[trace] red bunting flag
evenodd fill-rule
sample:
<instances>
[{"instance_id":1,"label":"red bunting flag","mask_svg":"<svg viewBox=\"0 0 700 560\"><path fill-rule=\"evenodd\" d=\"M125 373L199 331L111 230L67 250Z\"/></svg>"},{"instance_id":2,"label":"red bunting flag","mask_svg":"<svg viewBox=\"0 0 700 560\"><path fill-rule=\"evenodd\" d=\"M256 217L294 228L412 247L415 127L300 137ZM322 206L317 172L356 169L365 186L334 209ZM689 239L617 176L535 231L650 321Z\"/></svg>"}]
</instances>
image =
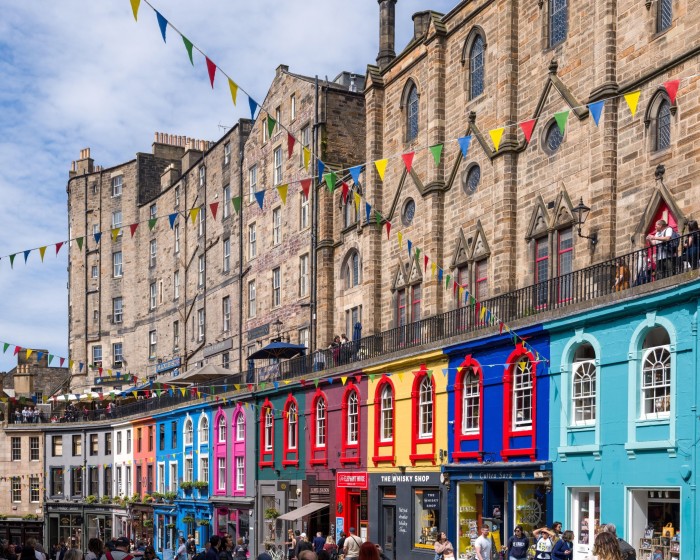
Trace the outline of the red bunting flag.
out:
<instances>
[{"instance_id":1,"label":"red bunting flag","mask_svg":"<svg viewBox=\"0 0 700 560\"><path fill-rule=\"evenodd\" d=\"M59 242L55 244L56 250L56 254L57 256L59 252L64 243L65 242Z\"/></svg>"},{"instance_id":2,"label":"red bunting flag","mask_svg":"<svg viewBox=\"0 0 700 560\"><path fill-rule=\"evenodd\" d=\"M132 239L134 235L137 228L139 224L137 223L135 223L130 225L130 232Z\"/></svg>"},{"instance_id":3,"label":"red bunting flag","mask_svg":"<svg viewBox=\"0 0 700 560\"><path fill-rule=\"evenodd\" d=\"M414 158L415 152L410 152L402 155L402 158L404 163L406 167L407 172L410 173L412 167L412 163Z\"/></svg>"},{"instance_id":4,"label":"red bunting flag","mask_svg":"<svg viewBox=\"0 0 700 560\"><path fill-rule=\"evenodd\" d=\"M671 104L674 104L679 87L680 83L679 78L674 80L668 81L663 84L665 88L669 97Z\"/></svg>"},{"instance_id":5,"label":"red bunting flag","mask_svg":"<svg viewBox=\"0 0 700 560\"><path fill-rule=\"evenodd\" d=\"M214 85L214 80L217 67L216 64L207 57L205 57L206 61L207 68L210 80L211 85L212 89Z\"/></svg>"},{"instance_id":6,"label":"red bunting flag","mask_svg":"<svg viewBox=\"0 0 700 560\"><path fill-rule=\"evenodd\" d=\"M216 220L217 211L218 211L219 202L218 201L210 204L210 209L214 220Z\"/></svg>"},{"instance_id":7,"label":"red bunting flag","mask_svg":"<svg viewBox=\"0 0 700 560\"><path fill-rule=\"evenodd\" d=\"M19 346L15 346L14 353L14 355L17 355L21 349L21 347Z\"/></svg>"},{"instance_id":8,"label":"red bunting flag","mask_svg":"<svg viewBox=\"0 0 700 560\"><path fill-rule=\"evenodd\" d=\"M253 390L253 385L252 383L248 383L247 386L250 392L251 391Z\"/></svg>"},{"instance_id":9,"label":"red bunting flag","mask_svg":"<svg viewBox=\"0 0 700 560\"><path fill-rule=\"evenodd\" d=\"M457 290L459 286L458 282L454 282L453 285L453 295L456 295L457 291Z\"/></svg>"},{"instance_id":10,"label":"red bunting flag","mask_svg":"<svg viewBox=\"0 0 700 560\"><path fill-rule=\"evenodd\" d=\"M426 255L424 255L424 272L427 272L427 266L429 261L429 257Z\"/></svg>"},{"instance_id":11,"label":"red bunting flag","mask_svg":"<svg viewBox=\"0 0 700 560\"><path fill-rule=\"evenodd\" d=\"M304 379L300 379L300 384L303 388L306 384L306 380Z\"/></svg>"},{"instance_id":12,"label":"red bunting flag","mask_svg":"<svg viewBox=\"0 0 700 560\"><path fill-rule=\"evenodd\" d=\"M296 141L294 137L290 134L288 132L288 139L287 137L288 145L288 158L292 158L293 149Z\"/></svg>"},{"instance_id":13,"label":"red bunting flag","mask_svg":"<svg viewBox=\"0 0 700 560\"><path fill-rule=\"evenodd\" d=\"M345 181L343 181L342 184L342 192L343 204L347 204L348 195L349 191L349 187Z\"/></svg>"},{"instance_id":14,"label":"red bunting flag","mask_svg":"<svg viewBox=\"0 0 700 560\"><path fill-rule=\"evenodd\" d=\"M390 238L391 222L387 220L385 223L386 228L387 238L388 239Z\"/></svg>"},{"instance_id":15,"label":"red bunting flag","mask_svg":"<svg viewBox=\"0 0 700 560\"><path fill-rule=\"evenodd\" d=\"M502 334L504 326L504 324L501 320L501 322L499 322L499 334Z\"/></svg>"},{"instance_id":16,"label":"red bunting flag","mask_svg":"<svg viewBox=\"0 0 700 560\"><path fill-rule=\"evenodd\" d=\"M536 123L536 119L533 119L519 123L519 125L524 134L526 140L529 144L533 130Z\"/></svg>"},{"instance_id":17,"label":"red bunting flag","mask_svg":"<svg viewBox=\"0 0 700 560\"><path fill-rule=\"evenodd\" d=\"M301 180L301 187L303 192L306 198L307 197L308 199L310 189L311 181L313 181L309 178Z\"/></svg>"},{"instance_id":18,"label":"red bunting flag","mask_svg":"<svg viewBox=\"0 0 700 560\"><path fill-rule=\"evenodd\" d=\"M59 368L60 367L62 367L65 361L65 358L61 357L60 360Z\"/></svg>"}]
</instances>

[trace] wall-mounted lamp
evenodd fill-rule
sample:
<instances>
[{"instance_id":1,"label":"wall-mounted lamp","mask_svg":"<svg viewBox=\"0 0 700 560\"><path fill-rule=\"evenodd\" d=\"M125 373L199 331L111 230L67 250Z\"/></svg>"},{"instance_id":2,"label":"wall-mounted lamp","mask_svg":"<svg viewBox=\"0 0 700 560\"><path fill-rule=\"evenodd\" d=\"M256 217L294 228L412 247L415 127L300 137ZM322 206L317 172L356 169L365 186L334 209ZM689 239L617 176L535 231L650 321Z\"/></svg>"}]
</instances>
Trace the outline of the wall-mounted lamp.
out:
<instances>
[{"instance_id":1,"label":"wall-mounted lamp","mask_svg":"<svg viewBox=\"0 0 700 560\"><path fill-rule=\"evenodd\" d=\"M281 471L279 469L275 469L275 471L274 471L278 479L281 475Z\"/></svg>"},{"instance_id":2,"label":"wall-mounted lamp","mask_svg":"<svg viewBox=\"0 0 700 560\"><path fill-rule=\"evenodd\" d=\"M301 496L302 492L303 491L299 488L297 488L296 491L296 495L297 499Z\"/></svg>"},{"instance_id":3,"label":"wall-mounted lamp","mask_svg":"<svg viewBox=\"0 0 700 560\"><path fill-rule=\"evenodd\" d=\"M446 488L449 493L450 487L450 474L447 472L441 472L440 477L440 481Z\"/></svg>"},{"instance_id":4,"label":"wall-mounted lamp","mask_svg":"<svg viewBox=\"0 0 700 560\"><path fill-rule=\"evenodd\" d=\"M405 474L406 470L406 467L404 466L398 466L398 468L401 473L401 474Z\"/></svg>"},{"instance_id":5,"label":"wall-mounted lamp","mask_svg":"<svg viewBox=\"0 0 700 560\"><path fill-rule=\"evenodd\" d=\"M578 205L572 209L578 228L578 236L589 240L593 249L598 241L598 237L597 232L592 232L591 235L586 235L582 234L582 227L586 220L589 214L591 209L584 204L581 197Z\"/></svg>"}]
</instances>

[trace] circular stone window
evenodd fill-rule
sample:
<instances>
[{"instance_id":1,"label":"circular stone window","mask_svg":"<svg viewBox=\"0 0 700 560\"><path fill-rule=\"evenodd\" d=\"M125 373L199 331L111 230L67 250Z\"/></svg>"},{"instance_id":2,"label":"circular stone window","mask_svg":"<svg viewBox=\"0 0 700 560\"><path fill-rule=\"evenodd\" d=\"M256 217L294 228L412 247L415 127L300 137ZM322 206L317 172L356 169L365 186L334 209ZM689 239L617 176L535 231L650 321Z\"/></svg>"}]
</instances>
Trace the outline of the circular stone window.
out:
<instances>
[{"instance_id":1,"label":"circular stone window","mask_svg":"<svg viewBox=\"0 0 700 560\"><path fill-rule=\"evenodd\" d=\"M479 165L473 163L466 171L463 175L463 188L466 194L470 195L476 192L477 189L480 182L481 174Z\"/></svg>"},{"instance_id":2,"label":"circular stone window","mask_svg":"<svg viewBox=\"0 0 700 560\"><path fill-rule=\"evenodd\" d=\"M404 226L408 226L412 223L415 213L415 204L414 199L410 198L406 200L403 206L401 217Z\"/></svg>"},{"instance_id":3,"label":"circular stone window","mask_svg":"<svg viewBox=\"0 0 700 560\"><path fill-rule=\"evenodd\" d=\"M545 151L552 156L559 148L564 140L564 136L561 131L556 121L551 121L546 130L545 137Z\"/></svg>"}]
</instances>

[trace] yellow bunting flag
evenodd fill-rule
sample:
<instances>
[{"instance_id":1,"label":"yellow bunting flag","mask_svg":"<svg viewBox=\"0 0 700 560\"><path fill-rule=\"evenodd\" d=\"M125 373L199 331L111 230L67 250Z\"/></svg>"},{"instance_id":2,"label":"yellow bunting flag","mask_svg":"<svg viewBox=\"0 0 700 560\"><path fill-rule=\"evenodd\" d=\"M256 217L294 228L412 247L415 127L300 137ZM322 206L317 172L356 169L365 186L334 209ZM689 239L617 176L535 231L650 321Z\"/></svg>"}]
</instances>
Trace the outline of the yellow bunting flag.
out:
<instances>
[{"instance_id":1,"label":"yellow bunting flag","mask_svg":"<svg viewBox=\"0 0 700 560\"><path fill-rule=\"evenodd\" d=\"M191 223L194 225L198 215L200 211L199 207L195 208L193 208L189 211L189 215L191 220Z\"/></svg>"},{"instance_id":2,"label":"yellow bunting flag","mask_svg":"<svg viewBox=\"0 0 700 560\"><path fill-rule=\"evenodd\" d=\"M380 178L383 182L384 179L385 171L388 163L388 159L380 159L382 160L377 160L374 162Z\"/></svg>"},{"instance_id":3,"label":"yellow bunting flag","mask_svg":"<svg viewBox=\"0 0 700 560\"><path fill-rule=\"evenodd\" d=\"M112 241L115 242L116 242L121 230L121 228L112 228L111 231Z\"/></svg>"},{"instance_id":4,"label":"yellow bunting flag","mask_svg":"<svg viewBox=\"0 0 700 560\"><path fill-rule=\"evenodd\" d=\"M308 172L309 163L311 154L309 149L305 146L303 149L303 154L304 167Z\"/></svg>"},{"instance_id":5,"label":"yellow bunting flag","mask_svg":"<svg viewBox=\"0 0 700 560\"><path fill-rule=\"evenodd\" d=\"M241 388L240 384L234 384L235 391L236 389L237 391L240 390L240 386Z\"/></svg>"},{"instance_id":6,"label":"yellow bunting flag","mask_svg":"<svg viewBox=\"0 0 700 560\"><path fill-rule=\"evenodd\" d=\"M627 103L633 117L636 113L638 102L640 97L641 91L636 91L624 95L624 98Z\"/></svg>"},{"instance_id":7,"label":"yellow bunting flag","mask_svg":"<svg viewBox=\"0 0 700 560\"><path fill-rule=\"evenodd\" d=\"M435 277L436 273L437 266L435 262L434 261L431 265L432 277Z\"/></svg>"},{"instance_id":8,"label":"yellow bunting flag","mask_svg":"<svg viewBox=\"0 0 700 560\"><path fill-rule=\"evenodd\" d=\"M348 377L346 376L341 376L341 382L343 386L346 384Z\"/></svg>"},{"instance_id":9,"label":"yellow bunting flag","mask_svg":"<svg viewBox=\"0 0 700 560\"><path fill-rule=\"evenodd\" d=\"M234 81L229 78L229 84L232 100L235 107L236 104L236 100L238 88L238 86Z\"/></svg>"},{"instance_id":10,"label":"yellow bunting flag","mask_svg":"<svg viewBox=\"0 0 700 560\"><path fill-rule=\"evenodd\" d=\"M181 395L184 397L186 392L186 390L183 386L183 388L180 388Z\"/></svg>"},{"instance_id":11,"label":"yellow bunting flag","mask_svg":"<svg viewBox=\"0 0 700 560\"><path fill-rule=\"evenodd\" d=\"M41 260L43 263L45 253L47 247L45 246L41 247L39 249Z\"/></svg>"},{"instance_id":12,"label":"yellow bunting flag","mask_svg":"<svg viewBox=\"0 0 700 560\"><path fill-rule=\"evenodd\" d=\"M356 211L359 212L359 209L361 200L361 196L356 192L354 192L354 200L356 208Z\"/></svg>"},{"instance_id":13,"label":"yellow bunting flag","mask_svg":"<svg viewBox=\"0 0 700 560\"><path fill-rule=\"evenodd\" d=\"M397 377L398 376L400 381L402 382L403 380L403 373L397 373Z\"/></svg>"},{"instance_id":14,"label":"yellow bunting flag","mask_svg":"<svg viewBox=\"0 0 700 560\"><path fill-rule=\"evenodd\" d=\"M522 361L518 364L521 371L524 371L526 366L526 361Z\"/></svg>"},{"instance_id":15,"label":"yellow bunting flag","mask_svg":"<svg viewBox=\"0 0 700 560\"><path fill-rule=\"evenodd\" d=\"M288 186L289 185L285 184L283 185L279 185L277 188L279 195L283 202L283 204L286 204Z\"/></svg>"},{"instance_id":16,"label":"yellow bunting flag","mask_svg":"<svg viewBox=\"0 0 700 560\"><path fill-rule=\"evenodd\" d=\"M292 382L289 380L284 380L284 384L287 385L288 385Z\"/></svg>"},{"instance_id":17,"label":"yellow bunting flag","mask_svg":"<svg viewBox=\"0 0 700 560\"><path fill-rule=\"evenodd\" d=\"M72 370L73 366L75 362L73 360L69 360L69 370Z\"/></svg>"},{"instance_id":18,"label":"yellow bunting flag","mask_svg":"<svg viewBox=\"0 0 700 560\"><path fill-rule=\"evenodd\" d=\"M397 232L397 236L398 240L399 248L401 248L403 244L403 235L401 231Z\"/></svg>"},{"instance_id":19,"label":"yellow bunting flag","mask_svg":"<svg viewBox=\"0 0 700 560\"><path fill-rule=\"evenodd\" d=\"M482 306L480 313L480 320L483 320L485 316L487 310L486 307Z\"/></svg>"},{"instance_id":20,"label":"yellow bunting flag","mask_svg":"<svg viewBox=\"0 0 700 560\"><path fill-rule=\"evenodd\" d=\"M138 12L140 4L140 0L130 0L131 5L134 17L137 22L137 20Z\"/></svg>"},{"instance_id":21,"label":"yellow bunting flag","mask_svg":"<svg viewBox=\"0 0 700 560\"><path fill-rule=\"evenodd\" d=\"M495 129L489 131L490 135L496 151L498 151L502 137L504 132L504 128L503 127Z\"/></svg>"},{"instance_id":22,"label":"yellow bunting flag","mask_svg":"<svg viewBox=\"0 0 700 560\"><path fill-rule=\"evenodd\" d=\"M33 351L32 349L26 349L26 359L29 359Z\"/></svg>"}]
</instances>

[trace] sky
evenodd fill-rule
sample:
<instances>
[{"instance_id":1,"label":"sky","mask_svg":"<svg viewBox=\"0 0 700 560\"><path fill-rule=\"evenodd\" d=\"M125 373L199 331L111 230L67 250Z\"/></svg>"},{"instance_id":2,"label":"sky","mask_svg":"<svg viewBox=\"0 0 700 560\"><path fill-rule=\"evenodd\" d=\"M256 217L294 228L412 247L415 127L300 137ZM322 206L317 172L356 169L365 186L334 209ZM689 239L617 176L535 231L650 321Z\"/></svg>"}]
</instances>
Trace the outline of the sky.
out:
<instances>
[{"instance_id":1,"label":"sky","mask_svg":"<svg viewBox=\"0 0 700 560\"><path fill-rule=\"evenodd\" d=\"M25 264L23 251L68 239L66 186L71 162L79 158L81 148L90 147L95 164L107 167L132 159L137 151L149 151L156 131L216 141L237 118L250 116L246 97L240 95L237 108L232 105L226 80L220 79L211 90L204 58L195 52L193 68L180 38L170 27L163 42L153 10L142 1L138 21L134 21L129 0L40 2L0 0L0 265L0 372L15 367L14 346L45 349L57 356L67 356L68 319L67 252L64 247L57 256L50 245L42 264L38 251L32 251ZM292 72L332 79L342 70L363 74L368 63L374 64L378 49L378 4L376 0L227 0L150 0L154 7L256 100L262 102L279 64L287 64ZM396 7L396 52L400 52L413 35L412 13L428 9L448 13L459 0L398 0ZM18 252L12 269L8 256ZM3 342L13 345L3 354Z\"/></svg>"}]
</instances>

